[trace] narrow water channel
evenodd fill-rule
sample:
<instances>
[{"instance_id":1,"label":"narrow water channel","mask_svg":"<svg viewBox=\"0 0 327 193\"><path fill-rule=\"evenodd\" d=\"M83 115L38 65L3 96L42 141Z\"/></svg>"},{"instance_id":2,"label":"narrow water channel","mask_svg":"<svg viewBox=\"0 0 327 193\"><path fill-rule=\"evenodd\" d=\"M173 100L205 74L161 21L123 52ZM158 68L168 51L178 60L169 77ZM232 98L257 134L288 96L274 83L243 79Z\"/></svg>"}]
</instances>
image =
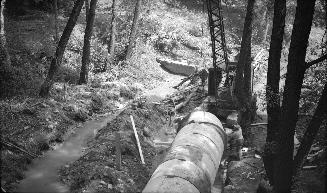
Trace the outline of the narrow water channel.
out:
<instances>
[{"instance_id":1,"label":"narrow water channel","mask_svg":"<svg viewBox=\"0 0 327 193\"><path fill-rule=\"evenodd\" d=\"M25 179L22 180L18 186L15 192L31 192L35 193L42 192L52 192L64 193L69 192L69 187L65 186L58 181L58 172L59 168L69 163L77 160L82 154L83 147L87 146L86 145L87 139L95 136L97 131L105 126L109 122L119 114L123 110L121 109L116 113L107 117L101 118L98 120L91 120L86 122L81 128L77 129L75 134L73 134L70 138L60 145L54 150L51 150L45 153L44 156L33 160L33 162L25 173Z\"/></svg>"}]
</instances>

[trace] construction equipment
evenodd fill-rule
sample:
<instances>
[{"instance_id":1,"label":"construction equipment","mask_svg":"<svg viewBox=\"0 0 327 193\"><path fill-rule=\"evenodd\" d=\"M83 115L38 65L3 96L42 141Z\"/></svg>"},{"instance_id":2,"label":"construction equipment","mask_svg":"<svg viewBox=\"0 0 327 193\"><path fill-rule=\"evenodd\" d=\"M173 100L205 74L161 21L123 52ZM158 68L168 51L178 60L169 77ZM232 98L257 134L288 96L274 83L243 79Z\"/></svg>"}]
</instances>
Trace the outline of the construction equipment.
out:
<instances>
[{"instance_id":1,"label":"construction equipment","mask_svg":"<svg viewBox=\"0 0 327 193\"><path fill-rule=\"evenodd\" d=\"M217 80L217 84L216 86L218 87L222 77L222 71L223 69L226 73L225 87L229 85L228 81L229 77L229 73L228 64L229 64L226 45L224 25L221 4L221 0L206 0L209 23L210 34L212 43L212 50L213 66L215 70L215 76Z\"/></svg>"}]
</instances>

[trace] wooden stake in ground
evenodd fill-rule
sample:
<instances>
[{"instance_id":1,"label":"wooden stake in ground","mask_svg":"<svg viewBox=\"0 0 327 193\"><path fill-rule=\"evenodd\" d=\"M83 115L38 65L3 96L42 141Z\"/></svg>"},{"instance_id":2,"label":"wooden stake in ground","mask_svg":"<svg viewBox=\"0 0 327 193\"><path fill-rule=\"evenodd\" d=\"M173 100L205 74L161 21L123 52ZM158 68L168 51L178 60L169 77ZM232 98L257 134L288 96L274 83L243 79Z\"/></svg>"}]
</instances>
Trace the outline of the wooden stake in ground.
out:
<instances>
[{"instance_id":1,"label":"wooden stake in ground","mask_svg":"<svg viewBox=\"0 0 327 193\"><path fill-rule=\"evenodd\" d=\"M121 151L120 138L120 134L121 133L117 132L115 134L115 144L116 152L115 150L116 156L116 165L118 170L122 169L121 168Z\"/></svg>"},{"instance_id":2,"label":"wooden stake in ground","mask_svg":"<svg viewBox=\"0 0 327 193\"><path fill-rule=\"evenodd\" d=\"M139 139L136 129L135 124L133 118L133 117L134 116L130 115L131 120L133 128L133 129L135 136L139 152L142 164L145 164L143 155L141 147L139 140Z\"/></svg>"}]
</instances>

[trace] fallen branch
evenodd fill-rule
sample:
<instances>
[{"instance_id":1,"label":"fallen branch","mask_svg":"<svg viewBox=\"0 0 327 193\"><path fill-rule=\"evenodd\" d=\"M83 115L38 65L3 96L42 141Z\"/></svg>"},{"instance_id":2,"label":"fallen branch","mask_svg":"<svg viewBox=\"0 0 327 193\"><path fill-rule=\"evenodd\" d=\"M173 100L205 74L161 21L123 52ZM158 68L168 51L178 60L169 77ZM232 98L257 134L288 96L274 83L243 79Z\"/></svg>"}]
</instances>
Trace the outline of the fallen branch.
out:
<instances>
[{"instance_id":1,"label":"fallen branch","mask_svg":"<svg viewBox=\"0 0 327 193\"><path fill-rule=\"evenodd\" d=\"M313 169L314 169L318 167L319 166L303 166L302 169L308 169L306 170Z\"/></svg>"},{"instance_id":2,"label":"fallen branch","mask_svg":"<svg viewBox=\"0 0 327 193\"><path fill-rule=\"evenodd\" d=\"M195 76L195 73L193 73L193 74L185 78L177 85L172 88L177 89L178 89L178 86L179 88L182 84L191 79Z\"/></svg>"},{"instance_id":3,"label":"fallen branch","mask_svg":"<svg viewBox=\"0 0 327 193\"><path fill-rule=\"evenodd\" d=\"M38 155L29 152L11 143L2 141L0 142L3 143L3 144L8 146L11 147L12 147L30 156L33 158L36 158L37 156Z\"/></svg>"},{"instance_id":4,"label":"fallen branch","mask_svg":"<svg viewBox=\"0 0 327 193\"><path fill-rule=\"evenodd\" d=\"M323 60L327 59L327 54L326 54L321 57L317 59L310 62L306 62L306 64L305 62L306 68L308 68L318 63L323 61Z\"/></svg>"},{"instance_id":5,"label":"fallen branch","mask_svg":"<svg viewBox=\"0 0 327 193\"><path fill-rule=\"evenodd\" d=\"M257 126L264 125L268 125L268 123L255 123L250 125L251 126Z\"/></svg>"},{"instance_id":6,"label":"fallen branch","mask_svg":"<svg viewBox=\"0 0 327 193\"><path fill-rule=\"evenodd\" d=\"M3 192L7 192L2 188L1 186L1 191Z\"/></svg>"},{"instance_id":7,"label":"fallen branch","mask_svg":"<svg viewBox=\"0 0 327 193\"><path fill-rule=\"evenodd\" d=\"M181 108L188 104L192 97L196 94L197 88L195 88L192 92L187 98L185 101L177 105L176 104L175 111L177 111L181 109Z\"/></svg>"},{"instance_id":8,"label":"fallen branch","mask_svg":"<svg viewBox=\"0 0 327 193\"><path fill-rule=\"evenodd\" d=\"M135 136L139 152L142 164L144 165L145 164L143 155L141 147L139 140L139 138L136 130L135 125L133 118L133 117L134 116L130 115L131 120L133 128L133 129Z\"/></svg>"}]
</instances>

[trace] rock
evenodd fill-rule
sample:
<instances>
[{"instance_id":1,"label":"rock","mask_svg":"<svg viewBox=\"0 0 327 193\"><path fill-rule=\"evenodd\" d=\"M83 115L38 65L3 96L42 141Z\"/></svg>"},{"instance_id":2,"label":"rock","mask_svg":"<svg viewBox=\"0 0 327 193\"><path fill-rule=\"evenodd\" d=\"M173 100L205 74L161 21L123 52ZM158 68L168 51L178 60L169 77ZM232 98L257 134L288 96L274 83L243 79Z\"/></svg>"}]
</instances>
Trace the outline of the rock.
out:
<instances>
[{"instance_id":1,"label":"rock","mask_svg":"<svg viewBox=\"0 0 327 193\"><path fill-rule=\"evenodd\" d=\"M107 185L108 189L113 189L113 185L111 184L109 184Z\"/></svg>"},{"instance_id":2,"label":"rock","mask_svg":"<svg viewBox=\"0 0 327 193\"><path fill-rule=\"evenodd\" d=\"M48 125L49 130L50 129L54 129L55 126L53 124L49 124L51 125Z\"/></svg>"},{"instance_id":3,"label":"rock","mask_svg":"<svg viewBox=\"0 0 327 193\"><path fill-rule=\"evenodd\" d=\"M85 122L88 118L88 113L87 111L83 109L79 109L77 113L75 113L74 120L79 121Z\"/></svg>"},{"instance_id":4,"label":"rock","mask_svg":"<svg viewBox=\"0 0 327 193\"><path fill-rule=\"evenodd\" d=\"M231 127L235 125L238 125L238 113L235 111L233 112L227 116L226 123L227 126Z\"/></svg>"},{"instance_id":5,"label":"rock","mask_svg":"<svg viewBox=\"0 0 327 193\"><path fill-rule=\"evenodd\" d=\"M63 110L71 112L77 112L78 111L78 107L77 106L73 104L69 104L68 106L64 106L63 109Z\"/></svg>"},{"instance_id":6,"label":"rock","mask_svg":"<svg viewBox=\"0 0 327 193\"><path fill-rule=\"evenodd\" d=\"M121 88L120 86L120 96L123 97L130 99L133 99L136 95L136 91L131 89L130 88L126 86L122 86Z\"/></svg>"},{"instance_id":7,"label":"rock","mask_svg":"<svg viewBox=\"0 0 327 193\"><path fill-rule=\"evenodd\" d=\"M22 113L29 115L33 115L36 114L37 110L34 108L24 108L22 111Z\"/></svg>"},{"instance_id":8,"label":"rock","mask_svg":"<svg viewBox=\"0 0 327 193\"><path fill-rule=\"evenodd\" d=\"M148 127L144 127L143 130L143 135L146 137L151 137L151 131Z\"/></svg>"},{"instance_id":9,"label":"rock","mask_svg":"<svg viewBox=\"0 0 327 193\"><path fill-rule=\"evenodd\" d=\"M120 97L120 93L118 89L113 89L111 90L106 92L106 96L107 98L112 100L116 100Z\"/></svg>"},{"instance_id":10,"label":"rock","mask_svg":"<svg viewBox=\"0 0 327 193\"><path fill-rule=\"evenodd\" d=\"M183 62L166 59L163 59L157 58L156 61L161 64L161 67L170 72L174 74L184 75L185 76L189 76L193 74L196 70L196 67L194 66L189 65L187 62Z\"/></svg>"},{"instance_id":11,"label":"rock","mask_svg":"<svg viewBox=\"0 0 327 193\"><path fill-rule=\"evenodd\" d=\"M96 112L101 111L102 107L103 109L104 104L104 100L101 96L96 94L97 95L94 95L92 96L91 109Z\"/></svg>"},{"instance_id":12,"label":"rock","mask_svg":"<svg viewBox=\"0 0 327 193\"><path fill-rule=\"evenodd\" d=\"M102 180L101 179L100 184L104 185L108 184Z\"/></svg>"},{"instance_id":13,"label":"rock","mask_svg":"<svg viewBox=\"0 0 327 193\"><path fill-rule=\"evenodd\" d=\"M91 98L92 92L83 92L81 95L81 97L87 99Z\"/></svg>"}]
</instances>

